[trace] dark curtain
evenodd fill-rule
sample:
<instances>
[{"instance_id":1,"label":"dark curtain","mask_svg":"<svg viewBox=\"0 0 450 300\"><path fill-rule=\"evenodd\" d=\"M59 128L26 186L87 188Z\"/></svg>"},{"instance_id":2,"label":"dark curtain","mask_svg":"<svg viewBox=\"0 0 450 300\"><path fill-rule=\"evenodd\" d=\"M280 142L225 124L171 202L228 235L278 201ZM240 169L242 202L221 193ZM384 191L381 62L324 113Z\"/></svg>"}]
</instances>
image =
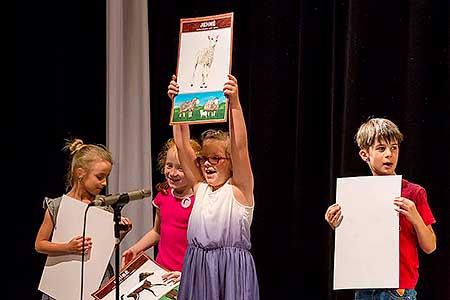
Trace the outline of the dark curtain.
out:
<instances>
[{"instance_id":1,"label":"dark curtain","mask_svg":"<svg viewBox=\"0 0 450 300\"><path fill-rule=\"evenodd\" d=\"M3 220L6 237L3 241L3 263L6 280L6 295L0 298L22 300L40 300L41 296L38 287L46 257L34 250L35 238L44 216L43 201L45 197L59 197L65 192L64 179L67 158L62 150L66 139L80 138L87 143L106 144L106 1L92 0L68 1L53 0L47 1L15 1L14 54L14 93L12 101L8 96L3 96L2 118L14 119L1 129L6 135L1 137L3 178L2 189L6 194L1 195L4 202ZM3 109L7 104L12 104L14 110Z\"/></svg>"},{"instance_id":2,"label":"dark curtain","mask_svg":"<svg viewBox=\"0 0 450 300\"><path fill-rule=\"evenodd\" d=\"M170 102L166 94L170 77L175 71L178 46L179 19L228 12L235 12L232 73L238 77L241 100L248 127L250 152L255 179L255 209L252 230L252 249L257 269L262 299L353 299L353 291L332 291L334 236L324 219L325 210L335 199L336 177L370 175L369 170L359 157L353 138L359 125L369 117L386 117L397 123L404 135L397 173L427 189L429 203L437 221L434 228L438 238L437 249L432 255L420 255L420 276L417 288L419 299L433 300L450 299L450 207L450 101L448 93L449 0L395 1L329 0L199 1L149 1L151 105L153 164L164 140L171 136L169 121ZM11 136L15 160L9 160L15 183L22 189L26 188L31 207L29 217L14 220L14 252L20 257L16 268L27 272L16 272L11 284L15 299L40 299L37 288L45 257L34 252L34 238L43 216L41 205L43 196L57 196L62 193L64 168L61 150L64 137L79 136L90 142L104 143L105 71L105 1L49 2L45 4L29 1L28 6L17 6L16 75L17 112ZM196 136L209 126L193 125L192 130ZM155 183L164 179L154 170ZM23 283L29 281L28 289L24 290ZM27 128L19 131L24 122Z\"/></svg>"},{"instance_id":3,"label":"dark curtain","mask_svg":"<svg viewBox=\"0 0 450 300\"><path fill-rule=\"evenodd\" d=\"M405 178L426 187L431 208L437 220L434 228L438 237L438 249L431 255L421 255L420 279L417 288L420 299L448 299L450 295L448 284L449 271L449 211L448 200L450 196L450 110L448 92L448 3L444 1L303 1L245 1L209 2L201 1L149 2L150 33L152 130L163 134L153 137L158 145L171 133L168 125L170 105L166 93L171 74L175 73L178 44L179 19L234 11L235 17L232 73L238 77L241 99L248 127L250 151L255 178L255 212L252 230L253 252L258 272L262 299L284 298L307 299L353 299L353 291L332 291L334 236L324 219L325 210L335 199L336 177L370 175L370 171L358 156L358 149L353 139L359 125L369 117L386 117L396 122L405 135L397 171ZM197 134L209 126L193 125L192 130Z\"/></svg>"}]
</instances>

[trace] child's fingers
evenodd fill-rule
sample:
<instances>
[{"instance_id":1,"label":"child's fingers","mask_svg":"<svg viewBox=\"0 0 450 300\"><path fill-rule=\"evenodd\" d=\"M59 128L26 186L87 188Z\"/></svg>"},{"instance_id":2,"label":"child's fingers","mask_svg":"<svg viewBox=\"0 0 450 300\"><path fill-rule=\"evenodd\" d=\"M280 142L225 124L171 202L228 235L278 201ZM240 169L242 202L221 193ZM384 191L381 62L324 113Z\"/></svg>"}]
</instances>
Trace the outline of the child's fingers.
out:
<instances>
[{"instance_id":1,"label":"child's fingers","mask_svg":"<svg viewBox=\"0 0 450 300\"><path fill-rule=\"evenodd\" d=\"M341 223L343 219L343 215L340 215L338 219L336 220L334 225L335 227L335 228L339 226Z\"/></svg>"},{"instance_id":2,"label":"child's fingers","mask_svg":"<svg viewBox=\"0 0 450 300\"><path fill-rule=\"evenodd\" d=\"M173 271L162 275L163 281L167 284L171 283L175 283L179 281L180 281L181 276L181 272L177 271Z\"/></svg>"},{"instance_id":3,"label":"child's fingers","mask_svg":"<svg viewBox=\"0 0 450 300\"><path fill-rule=\"evenodd\" d=\"M177 278L181 275L180 274L176 272L172 272L165 278L170 279Z\"/></svg>"},{"instance_id":4,"label":"child's fingers","mask_svg":"<svg viewBox=\"0 0 450 300\"><path fill-rule=\"evenodd\" d=\"M331 222L331 221L338 211L339 213L341 209L341 207L336 204L332 204L327 210L325 214L325 219L327 222Z\"/></svg>"},{"instance_id":5,"label":"child's fingers","mask_svg":"<svg viewBox=\"0 0 450 300\"><path fill-rule=\"evenodd\" d=\"M227 75L229 79L235 82L237 82L237 81L236 77L231 74L229 74Z\"/></svg>"},{"instance_id":6,"label":"child's fingers","mask_svg":"<svg viewBox=\"0 0 450 300\"><path fill-rule=\"evenodd\" d=\"M338 211L336 214L335 213L331 219L331 223L334 225L335 225L341 216L341 211Z\"/></svg>"}]
</instances>

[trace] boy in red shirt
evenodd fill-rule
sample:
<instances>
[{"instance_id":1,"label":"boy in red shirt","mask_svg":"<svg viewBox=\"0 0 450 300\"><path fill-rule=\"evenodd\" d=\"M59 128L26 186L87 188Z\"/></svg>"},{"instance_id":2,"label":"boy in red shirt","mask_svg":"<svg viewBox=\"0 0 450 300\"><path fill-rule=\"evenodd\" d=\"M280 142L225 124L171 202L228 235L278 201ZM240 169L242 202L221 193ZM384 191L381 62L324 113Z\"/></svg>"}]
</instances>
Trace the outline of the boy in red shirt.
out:
<instances>
[{"instance_id":1,"label":"boy in red shirt","mask_svg":"<svg viewBox=\"0 0 450 300\"><path fill-rule=\"evenodd\" d=\"M417 243L425 253L430 254L436 249L436 237L431 225L435 220L427 202L427 194L423 187L402 179L401 197L394 198L395 209L399 214L400 234L399 238L400 262L400 276L399 289L371 289L357 290L355 294L355 300L392 300L405 299L416 300L415 286L419 278L418 270L419 264ZM403 135L392 121L380 118L373 118L361 125L355 137L360 150L358 155L368 164L373 176L396 175L395 170L397 165L399 153L399 145L403 139ZM334 230L341 223L343 216L341 208L338 204L333 204L326 210L325 219Z\"/></svg>"}]
</instances>

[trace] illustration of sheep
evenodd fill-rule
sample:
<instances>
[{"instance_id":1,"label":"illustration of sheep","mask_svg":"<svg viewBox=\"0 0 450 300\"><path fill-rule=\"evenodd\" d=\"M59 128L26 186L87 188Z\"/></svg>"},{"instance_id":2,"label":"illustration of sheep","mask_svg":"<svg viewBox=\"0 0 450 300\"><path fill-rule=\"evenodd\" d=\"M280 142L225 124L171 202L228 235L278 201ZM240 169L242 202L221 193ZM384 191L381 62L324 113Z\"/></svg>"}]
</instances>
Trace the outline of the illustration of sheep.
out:
<instances>
[{"instance_id":1,"label":"illustration of sheep","mask_svg":"<svg viewBox=\"0 0 450 300\"><path fill-rule=\"evenodd\" d=\"M186 113L188 114L188 118L192 118L193 112L193 111L195 108L199 103L199 99L196 97L191 100L186 101L180 104L179 118L181 118L182 115L184 119L185 115L186 117Z\"/></svg>"},{"instance_id":2,"label":"illustration of sheep","mask_svg":"<svg viewBox=\"0 0 450 300\"><path fill-rule=\"evenodd\" d=\"M214 99L211 99L207 101L203 107L203 110L200 110L200 117L205 117L212 116L214 117L219 108L219 100L216 96Z\"/></svg>"},{"instance_id":3,"label":"illustration of sheep","mask_svg":"<svg viewBox=\"0 0 450 300\"><path fill-rule=\"evenodd\" d=\"M204 110L200 110L200 118L207 118L208 116L208 112Z\"/></svg>"},{"instance_id":4,"label":"illustration of sheep","mask_svg":"<svg viewBox=\"0 0 450 300\"><path fill-rule=\"evenodd\" d=\"M196 54L194 60L195 61L194 65L194 69L192 77L191 87L193 87L196 75L198 66L201 68L201 74L202 82L200 88L207 88L207 81L210 69L213 62L214 57L215 47L218 41L219 35L212 36L208 35L209 45L208 47L200 49Z\"/></svg>"}]
</instances>

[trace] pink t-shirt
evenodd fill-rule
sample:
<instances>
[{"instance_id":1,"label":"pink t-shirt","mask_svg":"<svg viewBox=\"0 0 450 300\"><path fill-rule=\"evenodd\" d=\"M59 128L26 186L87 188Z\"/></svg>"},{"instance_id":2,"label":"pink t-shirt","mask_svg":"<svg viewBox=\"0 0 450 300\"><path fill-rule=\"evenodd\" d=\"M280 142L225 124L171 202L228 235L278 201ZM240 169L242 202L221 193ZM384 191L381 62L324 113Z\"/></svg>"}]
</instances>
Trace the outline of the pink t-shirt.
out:
<instances>
[{"instance_id":1,"label":"pink t-shirt","mask_svg":"<svg viewBox=\"0 0 450 300\"><path fill-rule=\"evenodd\" d=\"M158 252L156 261L164 267L172 271L182 271L183 260L188 243L187 240L187 231L189 218L194 202L194 194L190 198L189 196L190 202L185 200L182 201L172 196L171 189L170 187L166 196L159 192L153 201L153 205L160 209L160 239L158 243Z\"/></svg>"},{"instance_id":2,"label":"pink t-shirt","mask_svg":"<svg viewBox=\"0 0 450 300\"><path fill-rule=\"evenodd\" d=\"M418 267L419 269L418 244L417 235L412 224L408 221L406 217L400 214L400 264L400 277L399 288L411 289L415 288L419 276ZM405 180L402 180L402 185L401 196L406 198L414 202L419 213L427 226L436 222L428 204L426 192L424 188L416 184L411 183Z\"/></svg>"}]
</instances>

